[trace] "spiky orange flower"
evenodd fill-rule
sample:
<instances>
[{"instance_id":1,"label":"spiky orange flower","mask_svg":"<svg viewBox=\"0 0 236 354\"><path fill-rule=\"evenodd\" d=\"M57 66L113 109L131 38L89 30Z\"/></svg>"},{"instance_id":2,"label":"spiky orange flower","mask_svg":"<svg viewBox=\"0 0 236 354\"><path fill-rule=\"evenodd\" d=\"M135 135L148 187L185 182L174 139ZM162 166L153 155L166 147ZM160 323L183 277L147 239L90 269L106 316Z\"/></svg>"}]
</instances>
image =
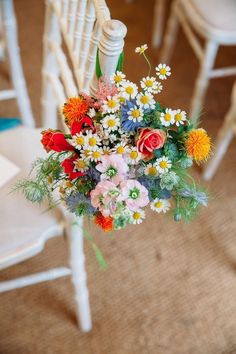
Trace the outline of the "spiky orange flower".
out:
<instances>
[{"instance_id":1,"label":"spiky orange flower","mask_svg":"<svg viewBox=\"0 0 236 354\"><path fill-rule=\"evenodd\" d=\"M64 113L66 123L70 126L75 122L80 121L80 120L87 112L89 108L88 104L84 98L79 96L80 97L73 97L69 98L67 102L64 104L63 109L63 115Z\"/></svg>"},{"instance_id":2,"label":"spiky orange flower","mask_svg":"<svg viewBox=\"0 0 236 354\"><path fill-rule=\"evenodd\" d=\"M185 147L188 155L192 157L197 163L199 163L207 159L210 153L211 149L211 140L207 133L204 129L200 128L199 129L195 129L190 132L185 142Z\"/></svg>"},{"instance_id":3,"label":"spiky orange flower","mask_svg":"<svg viewBox=\"0 0 236 354\"><path fill-rule=\"evenodd\" d=\"M113 218L109 216L110 217L104 217L101 213L97 213L99 214L96 214L95 219L95 224L96 224L102 228L105 232L111 231L113 227Z\"/></svg>"}]
</instances>

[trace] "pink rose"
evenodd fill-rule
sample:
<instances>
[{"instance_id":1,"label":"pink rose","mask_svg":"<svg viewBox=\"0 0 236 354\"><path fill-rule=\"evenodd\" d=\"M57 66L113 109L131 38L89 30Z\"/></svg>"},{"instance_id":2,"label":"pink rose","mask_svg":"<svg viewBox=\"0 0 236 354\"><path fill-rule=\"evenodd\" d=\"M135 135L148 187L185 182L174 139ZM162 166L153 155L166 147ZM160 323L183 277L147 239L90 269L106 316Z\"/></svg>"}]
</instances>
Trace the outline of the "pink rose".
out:
<instances>
[{"instance_id":1,"label":"pink rose","mask_svg":"<svg viewBox=\"0 0 236 354\"><path fill-rule=\"evenodd\" d=\"M166 140L166 135L164 131L159 129L143 128L139 129L139 133L140 132L136 143L138 151L144 155L146 160L150 160L154 156L153 152L154 150L162 148Z\"/></svg>"}]
</instances>

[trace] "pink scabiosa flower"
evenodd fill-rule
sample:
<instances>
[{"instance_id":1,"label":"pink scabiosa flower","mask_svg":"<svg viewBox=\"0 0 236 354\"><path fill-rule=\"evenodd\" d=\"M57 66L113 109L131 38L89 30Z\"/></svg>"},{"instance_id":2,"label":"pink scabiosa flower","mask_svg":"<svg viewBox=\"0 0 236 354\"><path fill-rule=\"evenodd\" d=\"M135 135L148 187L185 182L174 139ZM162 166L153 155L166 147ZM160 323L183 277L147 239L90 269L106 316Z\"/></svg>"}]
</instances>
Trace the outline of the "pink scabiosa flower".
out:
<instances>
[{"instance_id":1,"label":"pink scabiosa flower","mask_svg":"<svg viewBox=\"0 0 236 354\"><path fill-rule=\"evenodd\" d=\"M124 179L124 177L128 171L128 166L127 164L121 155L113 154L111 155L106 155L102 156L101 161L96 167L97 170L102 173L101 176L101 180L108 180L108 179L117 184L122 180Z\"/></svg>"},{"instance_id":2,"label":"pink scabiosa flower","mask_svg":"<svg viewBox=\"0 0 236 354\"><path fill-rule=\"evenodd\" d=\"M121 191L117 188L116 184L110 181L105 180L98 183L94 190L92 190L90 194L92 206L96 208L101 212L103 216L107 217L113 214L116 208L116 204L117 196L119 196L120 192Z\"/></svg>"},{"instance_id":3,"label":"pink scabiosa flower","mask_svg":"<svg viewBox=\"0 0 236 354\"><path fill-rule=\"evenodd\" d=\"M149 203L148 190L136 180L130 180L132 179L128 180L125 180L120 183L121 193L119 197L118 196L118 201L125 201L127 206L131 209L129 210L135 211L139 209L140 208L144 207Z\"/></svg>"}]
</instances>

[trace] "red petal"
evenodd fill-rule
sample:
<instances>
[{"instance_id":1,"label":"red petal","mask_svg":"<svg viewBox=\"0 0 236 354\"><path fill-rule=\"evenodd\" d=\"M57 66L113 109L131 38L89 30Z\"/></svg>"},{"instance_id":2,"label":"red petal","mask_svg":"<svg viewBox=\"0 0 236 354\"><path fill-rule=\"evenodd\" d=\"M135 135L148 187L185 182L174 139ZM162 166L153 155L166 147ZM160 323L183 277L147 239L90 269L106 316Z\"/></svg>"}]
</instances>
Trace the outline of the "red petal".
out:
<instances>
[{"instance_id":1,"label":"red petal","mask_svg":"<svg viewBox=\"0 0 236 354\"><path fill-rule=\"evenodd\" d=\"M90 117L86 116L85 116L78 122L74 122L72 125L71 131L72 135L74 135L80 132L84 124L88 125L94 132L95 128L93 125L93 123Z\"/></svg>"},{"instance_id":2,"label":"red petal","mask_svg":"<svg viewBox=\"0 0 236 354\"><path fill-rule=\"evenodd\" d=\"M72 157L74 158L69 158L64 160L61 164L65 173L68 174L69 178L72 180L74 179L85 175L85 173L79 172L74 172L74 166L73 162L77 159L77 156Z\"/></svg>"},{"instance_id":3,"label":"red petal","mask_svg":"<svg viewBox=\"0 0 236 354\"><path fill-rule=\"evenodd\" d=\"M74 151L74 147L67 142L63 133L54 133L52 137L53 145L52 149L57 152L68 151Z\"/></svg>"}]
</instances>

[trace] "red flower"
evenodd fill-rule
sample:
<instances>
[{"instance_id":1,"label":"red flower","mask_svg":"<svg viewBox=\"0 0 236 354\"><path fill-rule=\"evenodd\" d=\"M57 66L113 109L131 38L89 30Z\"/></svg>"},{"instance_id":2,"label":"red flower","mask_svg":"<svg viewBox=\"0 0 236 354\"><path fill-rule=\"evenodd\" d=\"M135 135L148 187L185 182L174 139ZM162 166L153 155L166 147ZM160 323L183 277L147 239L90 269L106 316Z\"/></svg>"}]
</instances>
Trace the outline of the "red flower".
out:
<instances>
[{"instance_id":1,"label":"red flower","mask_svg":"<svg viewBox=\"0 0 236 354\"><path fill-rule=\"evenodd\" d=\"M81 132L82 129L86 129L85 126L90 127L94 132L95 130L95 128L91 119L91 118L85 115L79 122L74 122L72 125L71 130L71 134L74 135Z\"/></svg>"},{"instance_id":2,"label":"red flower","mask_svg":"<svg viewBox=\"0 0 236 354\"><path fill-rule=\"evenodd\" d=\"M74 172L74 162L78 157L79 156L75 155L71 158L66 159L61 163L61 167L62 165L64 171L69 177L72 181L74 179L85 175L85 173L79 172Z\"/></svg>"},{"instance_id":3,"label":"red flower","mask_svg":"<svg viewBox=\"0 0 236 354\"><path fill-rule=\"evenodd\" d=\"M153 158L153 152L154 150L162 148L166 140L166 135L164 131L159 129L143 128L139 129L140 133L136 143L138 151L144 155L145 155L146 159L148 160L152 158Z\"/></svg>"},{"instance_id":4,"label":"red flower","mask_svg":"<svg viewBox=\"0 0 236 354\"><path fill-rule=\"evenodd\" d=\"M52 150L57 152L68 151L74 151L74 147L67 142L63 133L50 129L46 130L41 133L42 135L41 143L43 144L45 150L48 152Z\"/></svg>"},{"instance_id":5,"label":"red flower","mask_svg":"<svg viewBox=\"0 0 236 354\"><path fill-rule=\"evenodd\" d=\"M107 217L103 216L102 213L99 212L95 217L95 224L96 224L102 228L105 232L111 231L113 227L113 218L111 216Z\"/></svg>"}]
</instances>

